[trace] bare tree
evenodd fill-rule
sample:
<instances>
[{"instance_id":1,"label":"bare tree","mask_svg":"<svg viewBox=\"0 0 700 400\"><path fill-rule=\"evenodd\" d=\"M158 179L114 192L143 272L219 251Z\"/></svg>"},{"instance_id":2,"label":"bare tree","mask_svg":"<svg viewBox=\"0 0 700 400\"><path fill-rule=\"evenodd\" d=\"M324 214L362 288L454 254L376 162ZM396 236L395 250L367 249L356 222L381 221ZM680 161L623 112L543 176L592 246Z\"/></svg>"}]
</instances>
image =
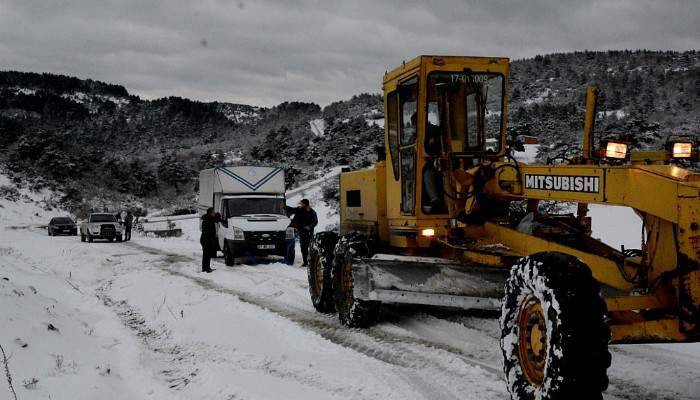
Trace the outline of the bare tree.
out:
<instances>
[{"instance_id":1,"label":"bare tree","mask_svg":"<svg viewBox=\"0 0 700 400\"><path fill-rule=\"evenodd\" d=\"M9 387L10 390L13 395L14 400L17 400L17 396L12 383L12 379L9 368L7 356L6 355L3 347L0 344L0 352L2 352L3 363L5 368L6 374L7 379Z\"/></svg>"}]
</instances>

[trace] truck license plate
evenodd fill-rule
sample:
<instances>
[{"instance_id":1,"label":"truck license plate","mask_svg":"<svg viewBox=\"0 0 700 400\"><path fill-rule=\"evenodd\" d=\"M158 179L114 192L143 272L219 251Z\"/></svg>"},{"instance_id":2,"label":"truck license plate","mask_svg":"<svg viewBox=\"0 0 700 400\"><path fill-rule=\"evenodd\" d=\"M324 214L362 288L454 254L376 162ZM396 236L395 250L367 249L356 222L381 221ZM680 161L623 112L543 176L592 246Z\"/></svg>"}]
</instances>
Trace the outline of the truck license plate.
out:
<instances>
[{"instance_id":1,"label":"truck license plate","mask_svg":"<svg viewBox=\"0 0 700 400\"><path fill-rule=\"evenodd\" d=\"M273 244L266 244L264 245L257 245L257 248L260 249L275 249L275 245Z\"/></svg>"}]
</instances>

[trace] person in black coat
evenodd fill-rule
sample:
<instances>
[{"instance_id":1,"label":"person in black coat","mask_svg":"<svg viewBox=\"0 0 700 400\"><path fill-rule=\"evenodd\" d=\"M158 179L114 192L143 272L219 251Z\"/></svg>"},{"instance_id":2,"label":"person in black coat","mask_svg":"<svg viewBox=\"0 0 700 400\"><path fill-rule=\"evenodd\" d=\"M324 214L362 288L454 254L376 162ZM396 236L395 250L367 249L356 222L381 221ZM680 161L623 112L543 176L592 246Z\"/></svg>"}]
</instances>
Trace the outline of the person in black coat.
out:
<instances>
[{"instance_id":1,"label":"person in black coat","mask_svg":"<svg viewBox=\"0 0 700 400\"><path fill-rule=\"evenodd\" d=\"M308 252L310 243L313 236L315 226L318 224L318 220L316 212L310 207L310 203L308 199L302 199L299 207L296 208L285 206L285 210L289 216L293 215L294 217L290 225L296 228L299 234L300 244L303 260L303 266L308 266Z\"/></svg>"},{"instance_id":2,"label":"person in black coat","mask_svg":"<svg viewBox=\"0 0 700 400\"><path fill-rule=\"evenodd\" d=\"M202 272L206 272L209 273L213 271L210 266L211 258L216 256L216 252L218 247L217 243L216 226L216 216L213 208L208 208L206 214L201 217L201 232L200 243L202 247Z\"/></svg>"},{"instance_id":3,"label":"person in black coat","mask_svg":"<svg viewBox=\"0 0 700 400\"><path fill-rule=\"evenodd\" d=\"M133 222L133 214L129 210L124 220L124 241L128 241L131 240L131 234Z\"/></svg>"}]
</instances>

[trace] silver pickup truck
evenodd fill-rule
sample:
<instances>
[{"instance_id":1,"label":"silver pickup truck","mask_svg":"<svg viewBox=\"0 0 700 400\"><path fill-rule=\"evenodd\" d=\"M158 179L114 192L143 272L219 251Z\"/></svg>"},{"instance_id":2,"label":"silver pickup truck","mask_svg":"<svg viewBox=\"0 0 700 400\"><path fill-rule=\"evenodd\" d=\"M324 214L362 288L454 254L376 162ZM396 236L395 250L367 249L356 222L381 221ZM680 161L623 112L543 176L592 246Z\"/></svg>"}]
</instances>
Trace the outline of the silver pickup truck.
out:
<instances>
[{"instance_id":1,"label":"silver pickup truck","mask_svg":"<svg viewBox=\"0 0 700 400\"><path fill-rule=\"evenodd\" d=\"M86 220L81 223L80 228L81 241L93 242L94 239L105 239L111 242L116 239L118 243L122 241L122 227L114 214L106 213L91 213Z\"/></svg>"}]
</instances>

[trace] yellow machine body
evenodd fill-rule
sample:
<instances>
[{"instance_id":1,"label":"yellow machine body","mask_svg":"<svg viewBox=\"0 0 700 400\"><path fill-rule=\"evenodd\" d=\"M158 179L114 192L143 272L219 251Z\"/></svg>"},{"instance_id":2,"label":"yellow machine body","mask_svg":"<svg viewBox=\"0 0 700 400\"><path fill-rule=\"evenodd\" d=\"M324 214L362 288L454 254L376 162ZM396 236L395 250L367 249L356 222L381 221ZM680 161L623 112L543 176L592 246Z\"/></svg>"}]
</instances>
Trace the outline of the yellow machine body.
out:
<instances>
[{"instance_id":1,"label":"yellow machine body","mask_svg":"<svg viewBox=\"0 0 700 400\"><path fill-rule=\"evenodd\" d=\"M390 254L432 256L455 262L507 270L516 258L544 251L554 251L575 256L585 263L605 289L613 342L624 343L700 341L700 175L672 164L665 152L632 153L625 162L609 162L594 158L592 134L594 124L596 88L589 89L582 156L565 165L526 165L507 157L506 136L509 59L503 58L420 56L385 74L383 84L385 112L385 159L371 169L342 173L340 179L341 234L360 232L373 238ZM628 255L590 237L590 218L586 213L588 204L631 207L640 217L646 239L640 254ZM526 233L518 229L505 211L514 201L536 205L542 201L578 203L578 214L566 222L577 223L580 230ZM438 125L443 133L436 143L434 133ZM470 106L470 96L476 97L475 107ZM480 109L478 103L488 104L488 109ZM435 193L443 198L442 204Z\"/></svg>"}]
</instances>

